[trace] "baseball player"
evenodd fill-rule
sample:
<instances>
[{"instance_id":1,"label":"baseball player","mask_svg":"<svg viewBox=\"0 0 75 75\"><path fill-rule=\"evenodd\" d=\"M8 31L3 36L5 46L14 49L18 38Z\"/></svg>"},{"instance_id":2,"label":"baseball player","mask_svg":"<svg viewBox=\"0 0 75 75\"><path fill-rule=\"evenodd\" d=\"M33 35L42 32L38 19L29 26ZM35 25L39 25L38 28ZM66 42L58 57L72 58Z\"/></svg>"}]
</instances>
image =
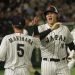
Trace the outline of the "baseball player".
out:
<instances>
[{"instance_id":1,"label":"baseball player","mask_svg":"<svg viewBox=\"0 0 75 75\"><path fill-rule=\"evenodd\" d=\"M59 28L56 29L50 32L45 38L41 40L41 42L43 46L41 48L41 55L42 59L41 66L41 74L44 75L70 75L70 71L67 65L67 61L66 59L67 55L66 48L67 45L70 49L70 50L74 52L75 48L73 41L73 38L68 28L60 22L57 20L59 19L58 15L58 11L55 6L51 6L47 7L47 8L44 14L45 14L46 20L47 18L47 23L42 25L38 26L38 32L40 33L46 30L50 29L55 25L59 25ZM72 52L70 56L69 54L69 57L73 57L73 53Z\"/></svg>"},{"instance_id":2,"label":"baseball player","mask_svg":"<svg viewBox=\"0 0 75 75\"><path fill-rule=\"evenodd\" d=\"M17 16L18 17L14 17L12 20L13 24L12 22L12 25L14 32L13 34L7 35L4 37L1 43L0 50L0 59L3 60L5 59L5 64L4 69L5 67L5 71L4 75L30 75L30 72L29 72L32 67L31 60L31 55L34 47L35 47L39 48L40 46L40 40L37 38L36 38L23 34L24 23L24 19L21 18ZM37 72L34 73L37 74ZM33 70L35 71L34 68Z\"/></svg>"},{"instance_id":3,"label":"baseball player","mask_svg":"<svg viewBox=\"0 0 75 75\"><path fill-rule=\"evenodd\" d=\"M75 63L75 53L73 57L73 58L68 59L68 65L69 69L72 69L74 67ZM75 45L75 30L74 28L71 32L72 35L74 40L73 41ZM68 53L71 54L71 52L68 48Z\"/></svg>"}]
</instances>

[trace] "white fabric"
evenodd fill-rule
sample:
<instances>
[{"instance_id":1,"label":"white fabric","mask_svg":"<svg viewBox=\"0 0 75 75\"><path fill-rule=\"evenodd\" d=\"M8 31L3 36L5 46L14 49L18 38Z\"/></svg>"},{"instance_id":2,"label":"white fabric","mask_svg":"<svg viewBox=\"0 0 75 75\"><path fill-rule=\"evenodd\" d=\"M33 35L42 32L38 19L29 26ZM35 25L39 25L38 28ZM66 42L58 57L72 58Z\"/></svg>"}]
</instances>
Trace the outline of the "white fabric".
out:
<instances>
[{"instance_id":1,"label":"white fabric","mask_svg":"<svg viewBox=\"0 0 75 75\"><path fill-rule=\"evenodd\" d=\"M70 75L70 71L68 67L66 59L64 60L62 60L62 58L66 58L67 56L66 49L66 45L64 44L68 44L72 42L73 40L73 38L69 30L66 26L61 23L59 23L60 27L59 28L54 30L47 35L41 42L43 46L41 46L41 55L42 59L41 68L41 75ZM42 32L50 28L52 28L47 24L49 23L42 25L41 24L38 28L38 31L41 32ZM59 59L61 60L57 62L53 61L50 61L50 58ZM43 58L49 59L47 60L43 60Z\"/></svg>"},{"instance_id":2,"label":"white fabric","mask_svg":"<svg viewBox=\"0 0 75 75\"><path fill-rule=\"evenodd\" d=\"M60 27L59 28L54 30L47 35L41 42L42 44L45 48L44 50L42 46L41 49L41 53L42 57L47 58L60 58L60 59L67 56L66 49L65 43L66 44L71 43L73 40L73 38L68 28L60 23ZM50 28L48 24L44 24L46 25L42 25L38 27L38 31L41 32L42 32Z\"/></svg>"},{"instance_id":3,"label":"white fabric","mask_svg":"<svg viewBox=\"0 0 75 75\"><path fill-rule=\"evenodd\" d=\"M17 67L23 67L25 65L26 68L27 66L31 65L31 57L33 49L38 46L39 48L40 46L40 40L37 38L32 37L24 34L18 33L13 33L15 34L11 34L4 37L1 43L0 50L0 58L1 60L5 59L6 63L5 61L5 66L3 67L8 68L15 69Z\"/></svg>"},{"instance_id":4,"label":"white fabric","mask_svg":"<svg viewBox=\"0 0 75 75\"><path fill-rule=\"evenodd\" d=\"M71 75L70 72L69 67L68 69L66 60L59 62L48 61L42 60L41 67L41 75Z\"/></svg>"},{"instance_id":5,"label":"white fabric","mask_svg":"<svg viewBox=\"0 0 75 75\"><path fill-rule=\"evenodd\" d=\"M17 68L13 70L11 69L5 69L4 75L30 75L30 73L28 69L26 68Z\"/></svg>"}]
</instances>

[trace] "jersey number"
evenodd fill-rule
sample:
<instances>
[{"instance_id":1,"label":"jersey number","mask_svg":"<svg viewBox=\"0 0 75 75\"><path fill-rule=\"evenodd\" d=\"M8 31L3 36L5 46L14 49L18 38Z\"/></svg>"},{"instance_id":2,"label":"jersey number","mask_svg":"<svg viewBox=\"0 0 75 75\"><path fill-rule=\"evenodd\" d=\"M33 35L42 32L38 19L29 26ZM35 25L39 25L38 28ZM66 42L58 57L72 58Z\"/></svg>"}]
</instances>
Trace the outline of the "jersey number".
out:
<instances>
[{"instance_id":1,"label":"jersey number","mask_svg":"<svg viewBox=\"0 0 75 75\"><path fill-rule=\"evenodd\" d=\"M23 47L24 49L24 44L17 44L17 53L19 57L23 57L24 53Z\"/></svg>"}]
</instances>

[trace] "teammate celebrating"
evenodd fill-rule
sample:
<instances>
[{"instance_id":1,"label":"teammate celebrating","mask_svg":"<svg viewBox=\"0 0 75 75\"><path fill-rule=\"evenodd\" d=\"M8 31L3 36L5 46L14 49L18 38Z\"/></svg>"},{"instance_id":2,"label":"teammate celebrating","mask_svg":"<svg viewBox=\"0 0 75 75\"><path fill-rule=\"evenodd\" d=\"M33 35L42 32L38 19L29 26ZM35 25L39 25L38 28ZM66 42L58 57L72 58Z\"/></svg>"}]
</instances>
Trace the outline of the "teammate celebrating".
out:
<instances>
[{"instance_id":1,"label":"teammate celebrating","mask_svg":"<svg viewBox=\"0 0 75 75\"><path fill-rule=\"evenodd\" d=\"M14 32L13 34L7 35L4 37L1 43L0 50L0 59L3 60L5 59L5 67L4 65L5 71L5 75L31 75L29 73L29 69L32 67L31 62L31 56L33 48L35 47L39 48L40 46L40 42L38 38L36 38L23 34L23 30L25 23L23 18L18 17L14 17L12 20L13 24L12 25ZM35 73L37 73L36 71Z\"/></svg>"},{"instance_id":2,"label":"teammate celebrating","mask_svg":"<svg viewBox=\"0 0 75 75\"><path fill-rule=\"evenodd\" d=\"M38 26L38 32L40 33L48 29L50 29L55 25L59 25L59 28L56 29L51 32L43 39L42 38L41 44L42 42L43 47L41 47L41 55L42 59L41 66L41 74L44 75L70 75L70 71L67 65L67 61L66 59L67 55L66 48L67 45L70 49L70 50L74 52L75 48L73 41L72 35L71 34L68 28L60 22L59 23L58 16L58 11L55 6L51 6L47 7L47 8L44 14L45 14L46 20L47 18L47 23L42 25ZM73 53L69 55L69 57L70 59L73 55ZM46 49L43 49L44 48Z\"/></svg>"}]
</instances>

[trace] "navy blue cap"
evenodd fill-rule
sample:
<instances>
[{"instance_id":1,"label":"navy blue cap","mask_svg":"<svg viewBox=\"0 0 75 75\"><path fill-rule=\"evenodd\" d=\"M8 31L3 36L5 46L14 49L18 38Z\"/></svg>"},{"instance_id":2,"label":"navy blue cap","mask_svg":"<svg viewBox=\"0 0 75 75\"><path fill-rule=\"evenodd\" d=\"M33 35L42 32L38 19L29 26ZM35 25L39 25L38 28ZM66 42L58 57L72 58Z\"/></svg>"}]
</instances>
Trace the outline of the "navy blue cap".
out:
<instances>
[{"instance_id":1,"label":"navy blue cap","mask_svg":"<svg viewBox=\"0 0 75 75\"><path fill-rule=\"evenodd\" d=\"M12 24L18 27L21 27L19 26L24 27L25 25L25 19L23 17L19 16L14 16L10 19L12 20Z\"/></svg>"},{"instance_id":2,"label":"navy blue cap","mask_svg":"<svg viewBox=\"0 0 75 75\"><path fill-rule=\"evenodd\" d=\"M51 6L47 7L44 13L45 15L49 12L56 13L58 13L58 11L56 7L54 6Z\"/></svg>"}]
</instances>

